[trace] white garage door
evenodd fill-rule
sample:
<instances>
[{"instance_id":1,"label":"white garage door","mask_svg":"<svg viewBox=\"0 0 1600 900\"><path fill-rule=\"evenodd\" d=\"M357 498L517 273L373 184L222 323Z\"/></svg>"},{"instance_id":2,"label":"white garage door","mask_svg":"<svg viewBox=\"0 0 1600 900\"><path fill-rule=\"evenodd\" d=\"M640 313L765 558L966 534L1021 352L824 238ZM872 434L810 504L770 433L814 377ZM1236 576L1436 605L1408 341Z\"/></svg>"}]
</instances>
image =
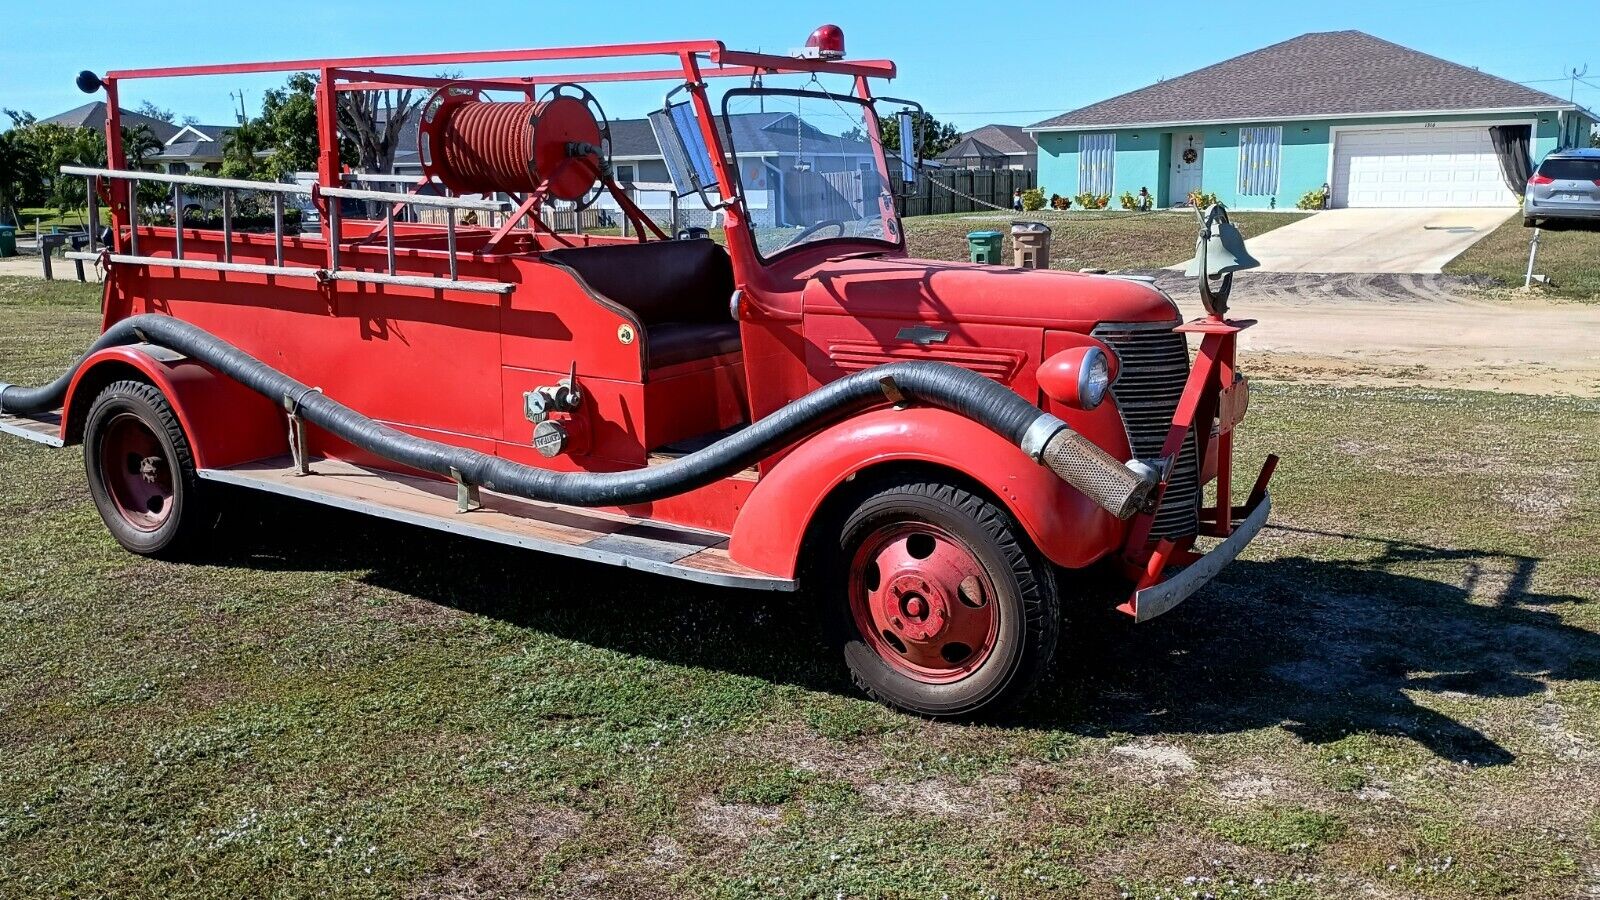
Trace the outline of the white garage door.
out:
<instances>
[{"instance_id":1,"label":"white garage door","mask_svg":"<svg viewBox=\"0 0 1600 900\"><path fill-rule=\"evenodd\" d=\"M1474 207L1515 205L1515 195L1507 188L1486 126L1449 128L1405 128L1335 132L1333 205L1340 207Z\"/></svg>"}]
</instances>

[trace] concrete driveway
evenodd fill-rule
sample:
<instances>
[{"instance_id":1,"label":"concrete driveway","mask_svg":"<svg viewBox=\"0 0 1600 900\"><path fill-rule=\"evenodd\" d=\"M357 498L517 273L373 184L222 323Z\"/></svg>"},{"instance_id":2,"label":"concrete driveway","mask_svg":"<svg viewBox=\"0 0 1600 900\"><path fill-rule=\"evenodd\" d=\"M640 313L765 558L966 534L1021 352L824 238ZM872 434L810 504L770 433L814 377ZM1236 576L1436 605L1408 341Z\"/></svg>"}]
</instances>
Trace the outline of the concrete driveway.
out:
<instances>
[{"instance_id":1,"label":"concrete driveway","mask_svg":"<svg viewBox=\"0 0 1600 900\"><path fill-rule=\"evenodd\" d=\"M1324 211L1250 239L1247 248L1261 263L1263 272L1367 273L1438 274L1444 265L1519 211L1514 207L1431 209L1337 209Z\"/></svg>"}]
</instances>

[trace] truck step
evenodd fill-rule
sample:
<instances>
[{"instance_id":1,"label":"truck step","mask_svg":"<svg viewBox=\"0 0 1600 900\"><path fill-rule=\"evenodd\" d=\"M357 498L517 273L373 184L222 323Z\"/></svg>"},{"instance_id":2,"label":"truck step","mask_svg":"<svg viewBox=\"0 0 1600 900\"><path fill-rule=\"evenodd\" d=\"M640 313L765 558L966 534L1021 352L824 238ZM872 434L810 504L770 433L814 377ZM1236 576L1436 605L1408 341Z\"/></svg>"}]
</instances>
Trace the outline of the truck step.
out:
<instances>
[{"instance_id":1,"label":"truck step","mask_svg":"<svg viewBox=\"0 0 1600 900\"><path fill-rule=\"evenodd\" d=\"M764 590L793 591L797 583L741 566L727 555L727 535L603 513L583 508L533 502L482 490L480 507L464 513L458 510L457 488L454 483L375 470L336 460L314 459L309 463L312 475L300 475L288 456L228 468L200 470L201 479L246 487L478 539L706 583Z\"/></svg>"},{"instance_id":2,"label":"truck step","mask_svg":"<svg viewBox=\"0 0 1600 900\"><path fill-rule=\"evenodd\" d=\"M60 435L61 421L60 410L30 416L0 415L0 433L8 434L51 447L60 448L64 445Z\"/></svg>"}]
</instances>

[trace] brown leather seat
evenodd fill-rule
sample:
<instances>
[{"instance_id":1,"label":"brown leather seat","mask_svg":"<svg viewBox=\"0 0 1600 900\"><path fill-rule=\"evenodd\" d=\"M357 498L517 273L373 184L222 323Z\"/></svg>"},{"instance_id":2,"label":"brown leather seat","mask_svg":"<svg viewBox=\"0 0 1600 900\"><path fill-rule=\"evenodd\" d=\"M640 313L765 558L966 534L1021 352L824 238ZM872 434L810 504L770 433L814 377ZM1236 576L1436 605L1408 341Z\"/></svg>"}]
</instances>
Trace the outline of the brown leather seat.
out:
<instances>
[{"instance_id":1,"label":"brown leather seat","mask_svg":"<svg viewBox=\"0 0 1600 900\"><path fill-rule=\"evenodd\" d=\"M738 323L730 317L729 304L734 285L731 262L724 248L707 238L560 249L543 253L543 260L572 269L590 289L605 300L632 311L645 330L646 369L657 369L737 351L740 346Z\"/></svg>"}]
</instances>

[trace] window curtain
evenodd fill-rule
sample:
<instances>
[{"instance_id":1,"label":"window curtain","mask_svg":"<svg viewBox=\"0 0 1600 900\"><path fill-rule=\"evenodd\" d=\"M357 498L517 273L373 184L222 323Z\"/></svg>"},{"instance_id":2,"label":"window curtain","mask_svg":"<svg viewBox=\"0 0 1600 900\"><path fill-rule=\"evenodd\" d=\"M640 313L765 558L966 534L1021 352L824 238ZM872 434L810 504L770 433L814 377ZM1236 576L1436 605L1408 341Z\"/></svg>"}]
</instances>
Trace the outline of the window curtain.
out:
<instances>
[{"instance_id":1,"label":"window curtain","mask_svg":"<svg viewBox=\"0 0 1600 900\"><path fill-rule=\"evenodd\" d=\"M1498 157L1503 176L1509 189L1519 196L1525 192L1527 183L1533 172L1533 166L1530 153L1531 125L1501 125L1488 128Z\"/></svg>"}]
</instances>

